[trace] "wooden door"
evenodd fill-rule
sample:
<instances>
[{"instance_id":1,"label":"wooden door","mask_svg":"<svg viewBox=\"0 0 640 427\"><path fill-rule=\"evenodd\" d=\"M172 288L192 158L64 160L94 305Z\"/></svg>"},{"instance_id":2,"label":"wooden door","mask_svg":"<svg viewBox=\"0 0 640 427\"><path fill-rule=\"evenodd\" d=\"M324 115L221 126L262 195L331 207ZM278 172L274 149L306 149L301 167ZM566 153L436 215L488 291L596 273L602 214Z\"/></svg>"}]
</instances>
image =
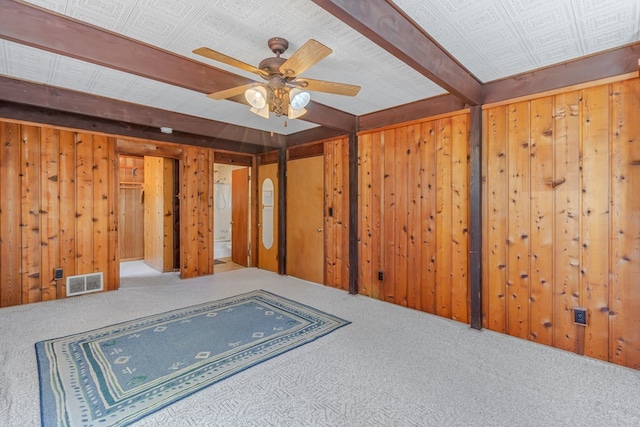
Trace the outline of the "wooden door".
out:
<instances>
[{"instance_id":1,"label":"wooden door","mask_svg":"<svg viewBox=\"0 0 640 427\"><path fill-rule=\"evenodd\" d=\"M277 175L278 171L277 164L273 164L261 165L258 169L258 192L259 196L258 205L259 212L258 213L259 222L258 231L258 258L257 267L278 273L278 194L277 190L278 186L278 182ZM271 181L270 185L264 185L267 178ZM265 227L271 227L271 234L269 234ZM268 236L266 243L264 237L266 231ZM273 188L270 194L269 188Z\"/></svg>"},{"instance_id":2,"label":"wooden door","mask_svg":"<svg viewBox=\"0 0 640 427\"><path fill-rule=\"evenodd\" d=\"M323 230L324 218L324 160L322 156L294 160L287 162L287 216L286 271L288 275L318 283L324 284L324 234Z\"/></svg>"},{"instance_id":3,"label":"wooden door","mask_svg":"<svg viewBox=\"0 0 640 427\"><path fill-rule=\"evenodd\" d=\"M244 266L248 266L248 232L249 210L249 169L247 168L232 170L231 189L232 210L231 212L232 222L231 227L232 249L232 261L237 264Z\"/></svg>"}]
</instances>

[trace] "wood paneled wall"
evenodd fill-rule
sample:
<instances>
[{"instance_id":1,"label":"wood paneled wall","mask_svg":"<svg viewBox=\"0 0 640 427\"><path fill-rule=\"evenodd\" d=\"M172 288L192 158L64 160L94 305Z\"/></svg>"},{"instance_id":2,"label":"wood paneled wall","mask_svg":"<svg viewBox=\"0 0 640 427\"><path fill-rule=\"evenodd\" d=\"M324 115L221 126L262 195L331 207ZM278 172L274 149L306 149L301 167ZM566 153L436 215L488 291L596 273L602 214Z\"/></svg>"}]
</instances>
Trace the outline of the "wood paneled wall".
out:
<instances>
[{"instance_id":1,"label":"wood paneled wall","mask_svg":"<svg viewBox=\"0 0 640 427\"><path fill-rule=\"evenodd\" d=\"M325 161L325 182L324 186L325 196L324 208L325 228L325 285L348 291L349 287L349 175L349 138L342 138L336 140L326 141L324 145Z\"/></svg>"},{"instance_id":2,"label":"wood paneled wall","mask_svg":"<svg viewBox=\"0 0 640 427\"><path fill-rule=\"evenodd\" d=\"M56 281L53 276L53 268L63 268L65 276L102 271L104 275L105 288L109 290L118 288L119 269L117 263L117 208L118 189L116 183L117 165L115 160L114 139L108 137L15 123L0 122L0 270L0 307L23 304L65 297L65 279Z\"/></svg>"},{"instance_id":3,"label":"wood paneled wall","mask_svg":"<svg viewBox=\"0 0 640 427\"><path fill-rule=\"evenodd\" d=\"M214 150L204 148L185 146L182 157L182 166L180 178L181 184L181 209L180 214L181 230L180 241L181 263L181 278L189 278L213 273L213 248L214 236L213 223L214 167Z\"/></svg>"},{"instance_id":4,"label":"wood paneled wall","mask_svg":"<svg viewBox=\"0 0 640 427\"><path fill-rule=\"evenodd\" d=\"M486 109L483 113L483 237L483 325L496 331L638 369L640 365L640 178L640 78ZM575 307L587 308L588 326L574 325Z\"/></svg>"},{"instance_id":5,"label":"wood paneled wall","mask_svg":"<svg viewBox=\"0 0 640 427\"><path fill-rule=\"evenodd\" d=\"M468 237L469 164L468 159L469 113L461 113L450 117L438 118L359 135L359 269L359 292L369 296L464 322L469 318ZM379 271L384 277L379 281Z\"/></svg>"}]
</instances>

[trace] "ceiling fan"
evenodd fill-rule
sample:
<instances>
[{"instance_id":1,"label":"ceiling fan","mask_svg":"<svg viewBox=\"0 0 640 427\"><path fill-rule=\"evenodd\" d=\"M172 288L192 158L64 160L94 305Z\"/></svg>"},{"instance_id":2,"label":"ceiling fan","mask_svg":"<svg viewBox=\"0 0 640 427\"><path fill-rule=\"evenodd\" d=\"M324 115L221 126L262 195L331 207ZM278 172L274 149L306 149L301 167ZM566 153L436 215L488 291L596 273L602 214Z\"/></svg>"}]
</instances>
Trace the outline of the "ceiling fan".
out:
<instances>
[{"instance_id":1,"label":"ceiling fan","mask_svg":"<svg viewBox=\"0 0 640 427\"><path fill-rule=\"evenodd\" d=\"M273 112L278 117L285 115L291 119L299 117L306 112L305 107L310 100L310 94L305 90L350 96L355 96L360 90L360 86L306 78L299 75L330 54L332 50L315 40L311 39L287 59L280 56L288 49L288 42L285 38L275 37L268 40L268 46L276 56L263 59L256 67L206 47L195 49L193 53L215 60L258 75L264 79L266 83L255 82L212 93L207 96L217 100L232 98L243 93L247 101L251 106L251 111L265 118L269 118L269 113Z\"/></svg>"}]
</instances>

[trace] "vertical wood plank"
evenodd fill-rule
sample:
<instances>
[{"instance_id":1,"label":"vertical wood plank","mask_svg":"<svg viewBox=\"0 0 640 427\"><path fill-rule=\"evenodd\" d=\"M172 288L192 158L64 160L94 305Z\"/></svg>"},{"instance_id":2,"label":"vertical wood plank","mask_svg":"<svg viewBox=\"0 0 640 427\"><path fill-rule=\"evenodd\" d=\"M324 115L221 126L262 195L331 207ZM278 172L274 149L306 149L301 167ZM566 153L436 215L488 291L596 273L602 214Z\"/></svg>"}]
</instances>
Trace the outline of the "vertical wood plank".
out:
<instances>
[{"instance_id":1,"label":"vertical wood plank","mask_svg":"<svg viewBox=\"0 0 640 427\"><path fill-rule=\"evenodd\" d=\"M336 141L333 146L334 152L333 161L334 179L333 183L334 229L334 243L335 247L334 258L334 278L336 287L340 289L345 278L344 271L344 266L348 261L348 254L344 252L344 248L343 244L345 239L348 240L348 234L343 234L343 225L348 222L348 205L345 210L344 202L345 176L345 167L343 151L343 145L340 141ZM348 168L348 159L346 165Z\"/></svg>"},{"instance_id":2,"label":"vertical wood plank","mask_svg":"<svg viewBox=\"0 0 640 427\"><path fill-rule=\"evenodd\" d=\"M452 305L451 312L453 320L469 323L469 248L469 167L468 156L469 139L468 114L452 117L451 164L451 237L452 279L451 283L452 295Z\"/></svg>"},{"instance_id":3,"label":"vertical wood plank","mask_svg":"<svg viewBox=\"0 0 640 427\"><path fill-rule=\"evenodd\" d=\"M195 148L191 147L185 147L183 154L183 159L182 174L181 178L182 186L181 194L182 198L181 213L180 211L181 225L180 235L181 241L180 245L181 255L181 277L186 278L195 277L197 273L197 249L198 245L197 238L198 225L197 198L198 179L197 170L197 152Z\"/></svg>"},{"instance_id":4,"label":"vertical wood plank","mask_svg":"<svg viewBox=\"0 0 640 427\"><path fill-rule=\"evenodd\" d=\"M109 197L115 197L115 192L113 195L109 194L110 188L109 182L113 172L112 168L109 162L109 152L108 137L101 135L94 135L93 140L93 166L92 170L93 196L93 203L91 215L93 228L93 248L92 252L93 256L93 271L103 273L104 284L110 283L109 268L109 223L110 219L109 202Z\"/></svg>"},{"instance_id":5,"label":"vertical wood plank","mask_svg":"<svg viewBox=\"0 0 640 427\"><path fill-rule=\"evenodd\" d=\"M419 124L409 126L407 131L408 157L407 171L408 175L407 183L408 187L408 195L407 208L408 212L407 225L408 230L407 241L407 307L422 310L422 285L421 281L422 269L422 259L421 228L422 209L421 196L422 178L424 174L421 161L422 156L421 126Z\"/></svg>"},{"instance_id":6,"label":"vertical wood plank","mask_svg":"<svg viewBox=\"0 0 640 427\"><path fill-rule=\"evenodd\" d=\"M395 230L397 210L395 204L395 151L394 147L395 139L393 130L383 130L384 168L383 194L384 200L384 211L383 209L384 227L382 237L382 243L384 246L383 256L384 262L383 268L384 272L383 288L384 294L384 300L391 302L395 302L395 283L396 279L395 270L395 239L396 235Z\"/></svg>"},{"instance_id":7,"label":"vertical wood plank","mask_svg":"<svg viewBox=\"0 0 640 427\"><path fill-rule=\"evenodd\" d=\"M119 208L118 203L119 199L118 194L119 190L118 175L118 157L116 153L116 139L110 136L107 140L108 171L109 183L107 206L109 213L109 218L107 227L108 237L108 257L109 257L107 278L105 280L105 287L109 290L118 290L120 282L120 264L118 238L119 238L118 229L118 218Z\"/></svg>"},{"instance_id":8,"label":"vertical wood plank","mask_svg":"<svg viewBox=\"0 0 640 427\"><path fill-rule=\"evenodd\" d=\"M529 218L530 213L529 188L529 102L523 102L509 105L509 134L508 138L509 150L508 174L509 178L508 231L508 316L509 320L508 329L510 335L529 339Z\"/></svg>"},{"instance_id":9,"label":"vertical wood plank","mask_svg":"<svg viewBox=\"0 0 640 427\"><path fill-rule=\"evenodd\" d=\"M58 182L59 178L59 168L58 164L59 150L59 137L60 131L50 128L43 128L41 133L40 186L42 190L41 201L41 240L40 244L42 249L41 272L42 301L57 299L56 281L53 276L53 269L58 267L60 243L59 236L60 214L59 216L60 202Z\"/></svg>"},{"instance_id":10,"label":"vertical wood plank","mask_svg":"<svg viewBox=\"0 0 640 427\"><path fill-rule=\"evenodd\" d=\"M485 113L487 117L486 133L487 137L487 177L486 186L488 190L487 199L486 232L487 238L484 252L487 260L485 271L486 285L482 299L487 301L487 327L495 331L506 333L508 317L507 304L507 291L506 287L508 266L507 251L508 193L507 186L507 161L509 154L507 143L507 106L491 108Z\"/></svg>"},{"instance_id":11,"label":"vertical wood plank","mask_svg":"<svg viewBox=\"0 0 640 427\"><path fill-rule=\"evenodd\" d=\"M611 228L611 318L610 361L635 369L640 369L640 293L639 289L640 265L640 198L637 193L640 186L640 125L638 121L638 111L640 111L640 78L612 84L611 139L612 143L611 170L612 181L611 186L612 199Z\"/></svg>"},{"instance_id":12,"label":"vertical wood plank","mask_svg":"<svg viewBox=\"0 0 640 427\"><path fill-rule=\"evenodd\" d=\"M65 276L76 275L76 207L77 203L76 194L76 134L69 131L60 131L59 144L60 148L59 153L59 187L61 203L59 209L60 220L59 229L60 236L59 241L59 265L64 271ZM62 280L57 283L57 298L62 298L66 297L65 281Z\"/></svg>"},{"instance_id":13,"label":"vertical wood plank","mask_svg":"<svg viewBox=\"0 0 640 427\"><path fill-rule=\"evenodd\" d=\"M437 240L436 225L436 204L437 172L436 149L437 145L436 136L436 122L432 120L421 124L421 137L422 141L421 160L423 175L421 179L421 216L422 220L421 241L422 245L421 254L421 306L423 311L435 314L436 308L435 290L436 286L436 244Z\"/></svg>"},{"instance_id":14,"label":"vertical wood plank","mask_svg":"<svg viewBox=\"0 0 640 427\"><path fill-rule=\"evenodd\" d=\"M329 215L325 212L324 230L325 238L325 284L335 288L337 283L336 279L335 262L337 247L335 227L335 196L334 192L335 170L335 159L336 141L325 141L324 153L325 171L324 177L325 181L325 210L333 209L333 215Z\"/></svg>"},{"instance_id":15,"label":"vertical wood plank","mask_svg":"<svg viewBox=\"0 0 640 427\"><path fill-rule=\"evenodd\" d=\"M555 164L554 162L555 178L553 185L555 189L554 266L554 346L569 351L576 351L577 326L573 323L573 308L579 306L579 266L580 250L579 246L580 220L580 175L579 171L580 155L580 93L576 91L556 96L555 103L555 124L556 134L554 144Z\"/></svg>"},{"instance_id":16,"label":"vertical wood plank","mask_svg":"<svg viewBox=\"0 0 640 427\"><path fill-rule=\"evenodd\" d=\"M452 132L451 118L444 118L437 121L437 148L436 154L438 181L437 180L436 213L436 288L435 292L436 298L436 314L450 318L452 311L452 288L451 284L452 276L452 242L451 238L452 222L451 212L452 198L451 184L452 180L451 154Z\"/></svg>"},{"instance_id":17,"label":"vertical wood plank","mask_svg":"<svg viewBox=\"0 0 640 427\"><path fill-rule=\"evenodd\" d=\"M530 289L530 340L547 345L553 345L553 267L554 263L553 254L554 201L552 184L554 180L553 161L553 97L546 97L531 101L530 119L531 125L531 169L530 174L531 202L530 227L530 260L531 266Z\"/></svg>"},{"instance_id":18,"label":"vertical wood plank","mask_svg":"<svg viewBox=\"0 0 640 427\"><path fill-rule=\"evenodd\" d=\"M78 133L76 143L76 153L77 157L76 168L76 274L87 274L93 272L94 258L93 252L94 248L93 241L93 224L94 180L93 169L94 165L93 154L93 135L88 134Z\"/></svg>"},{"instance_id":19,"label":"vertical wood plank","mask_svg":"<svg viewBox=\"0 0 640 427\"><path fill-rule=\"evenodd\" d=\"M377 132L372 135L371 146L371 188L369 189L371 196L371 220L370 218L372 236L371 237L371 260L372 264L371 279L371 296L380 299L384 299L383 289L377 275L378 271L383 269L384 261L383 257L384 251L382 238L384 225L382 221L384 202L384 159L383 140L381 132Z\"/></svg>"},{"instance_id":20,"label":"vertical wood plank","mask_svg":"<svg viewBox=\"0 0 640 427\"><path fill-rule=\"evenodd\" d=\"M407 307L407 261L408 227L407 223L408 213L408 182L407 165L410 154L407 141L407 127L398 127L394 133L395 159L394 178L395 209L394 224L394 247L395 295L394 302Z\"/></svg>"},{"instance_id":21,"label":"vertical wood plank","mask_svg":"<svg viewBox=\"0 0 640 427\"><path fill-rule=\"evenodd\" d=\"M40 164L40 128L35 126L21 125L22 148L21 152L22 204L22 245L21 249L22 259L22 301L29 303L42 301L41 288L41 258L40 215L40 175L41 171Z\"/></svg>"},{"instance_id":22,"label":"vertical wood plank","mask_svg":"<svg viewBox=\"0 0 640 427\"><path fill-rule=\"evenodd\" d=\"M342 231L342 238L341 242L342 250L341 289L348 291L353 294L355 288L359 287L358 277L357 273L359 268L357 261L357 254L352 254L352 250L357 252L357 235L351 234L351 227L354 231L359 221L357 201L357 181L353 182L351 178L352 174L357 178L357 147L358 145L357 136L354 134L340 140L340 145L342 152L342 159L341 163L343 171L343 190L341 194L343 209L343 214L341 227ZM352 202L354 205L352 209Z\"/></svg>"},{"instance_id":23,"label":"vertical wood plank","mask_svg":"<svg viewBox=\"0 0 640 427\"><path fill-rule=\"evenodd\" d=\"M582 123L582 145L581 190L582 197L581 216L581 270L580 305L588 309L588 325L585 330L584 355L608 361L609 357L609 258L608 254L609 244L609 199L610 179L604 178L610 176L609 167L610 156L609 151L609 86L600 86L583 90L582 97L583 112Z\"/></svg>"},{"instance_id":24,"label":"vertical wood plank","mask_svg":"<svg viewBox=\"0 0 640 427\"><path fill-rule=\"evenodd\" d=\"M20 161L21 155L21 148L20 125L0 121L0 176L2 180L0 187L0 260L0 307L4 307L22 304L21 251L17 249L22 247L21 214L22 204L18 202L21 198L21 181L20 177L21 165Z\"/></svg>"},{"instance_id":25,"label":"vertical wood plank","mask_svg":"<svg viewBox=\"0 0 640 427\"><path fill-rule=\"evenodd\" d=\"M372 134L368 133L359 137L359 165L358 172L359 196L358 194L360 216L359 227L359 294L373 297L373 290L374 284L373 280L372 243L372 237L374 230L372 229L371 216L372 208L371 204L372 188L371 182L372 180L372 160L371 156L372 152Z\"/></svg>"}]
</instances>

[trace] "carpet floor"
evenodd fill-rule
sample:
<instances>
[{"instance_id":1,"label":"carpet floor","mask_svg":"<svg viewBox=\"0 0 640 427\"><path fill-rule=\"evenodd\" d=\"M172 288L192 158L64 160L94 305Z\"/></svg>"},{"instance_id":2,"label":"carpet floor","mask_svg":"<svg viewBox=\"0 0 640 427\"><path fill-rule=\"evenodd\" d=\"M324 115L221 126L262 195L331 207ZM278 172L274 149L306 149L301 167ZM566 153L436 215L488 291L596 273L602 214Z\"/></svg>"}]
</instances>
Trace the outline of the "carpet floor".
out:
<instances>
[{"instance_id":1,"label":"carpet floor","mask_svg":"<svg viewBox=\"0 0 640 427\"><path fill-rule=\"evenodd\" d=\"M352 321L351 325L213 385L137 422L135 426L531 426L636 426L640 425L640 372L485 330L476 332L464 324L365 297L252 268L232 271L194 279L180 280L175 273L159 274L134 264L122 268L122 288L118 291L0 309L0 426L36 426L40 421L38 382L34 343L165 311L231 296L257 289L264 289Z\"/></svg>"}]
</instances>

